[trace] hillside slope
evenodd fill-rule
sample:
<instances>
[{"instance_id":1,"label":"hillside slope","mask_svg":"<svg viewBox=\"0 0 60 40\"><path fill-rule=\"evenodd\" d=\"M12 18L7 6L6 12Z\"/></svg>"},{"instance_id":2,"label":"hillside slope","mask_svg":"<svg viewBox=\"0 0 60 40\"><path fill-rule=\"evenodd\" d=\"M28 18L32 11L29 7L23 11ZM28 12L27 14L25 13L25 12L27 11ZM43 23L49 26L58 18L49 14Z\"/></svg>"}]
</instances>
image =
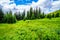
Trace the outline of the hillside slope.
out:
<instances>
[{"instance_id":1,"label":"hillside slope","mask_svg":"<svg viewBox=\"0 0 60 40\"><path fill-rule=\"evenodd\" d=\"M60 15L60 10L58 10L50 13L53 14L54 13L55 14L59 13Z\"/></svg>"},{"instance_id":2,"label":"hillside slope","mask_svg":"<svg viewBox=\"0 0 60 40\"><path fill-rule=\"evenodd\" d=\"M58 18L46 19L48 18L42 19L30 20L22 21L24 20L20 21L16 21L18 22L14 24L0 24L0 40L60 40L60 17Z\"/></svg>"}]
</instances>

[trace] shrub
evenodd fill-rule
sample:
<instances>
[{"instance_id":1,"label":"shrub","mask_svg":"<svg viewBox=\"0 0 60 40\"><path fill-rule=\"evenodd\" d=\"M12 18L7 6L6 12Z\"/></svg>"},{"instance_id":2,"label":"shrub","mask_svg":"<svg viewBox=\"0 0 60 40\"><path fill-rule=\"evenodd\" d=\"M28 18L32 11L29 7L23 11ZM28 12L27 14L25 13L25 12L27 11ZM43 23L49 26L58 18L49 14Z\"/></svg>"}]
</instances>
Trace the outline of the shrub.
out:
<instances>
[{"instance_id":1,"label":"shrub","mask_svg":"<svg viewBox=\"0 0 60 40\"><path fill-rule=\"evenodd\" d=\"M59 13L55 13L57 14L54 16L59 17Z\"/></svg>"},{"instance_id":2,"label":"shrub","mask_svg":"<svg viewBox=\"0 0 60 40\"><path fill-rule=\"evenodd\" d=\"M52 15L53 19L55 16L54 12Z\"/></svg>"},{"instance_id":3,"label":"shrub","mask_svg":"<svg viewBox=\"0 0 60 40\"><path fill-rule=\"evenodd\" d=\"M47 18L51 19L52 18L50 13L49 15L48 13Z\"/></svg>"}]
</instances>

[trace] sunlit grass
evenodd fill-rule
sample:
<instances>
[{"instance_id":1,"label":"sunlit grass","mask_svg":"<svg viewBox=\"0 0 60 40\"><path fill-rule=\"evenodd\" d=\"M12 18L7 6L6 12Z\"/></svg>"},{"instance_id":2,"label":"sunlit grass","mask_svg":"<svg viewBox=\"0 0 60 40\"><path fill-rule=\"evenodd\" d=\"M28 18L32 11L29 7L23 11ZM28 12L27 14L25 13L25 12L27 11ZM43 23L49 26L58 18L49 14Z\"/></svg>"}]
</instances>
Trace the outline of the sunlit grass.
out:
<instances>
[{"instance_id":1,"label":"sunlit grass","mask_svg":"<svg viewBox=\"0 0 60 40\"><path fill-rule=\"evenodd\" d=\"M12 24L0 24L0 40L60 40L59 37L60 39L60 18L54 18L50 19L44 18L46 19L42 19L30 20L22 21L24 20L18 21L16 22L18 23Z\"/></svg>"}]
</instances>

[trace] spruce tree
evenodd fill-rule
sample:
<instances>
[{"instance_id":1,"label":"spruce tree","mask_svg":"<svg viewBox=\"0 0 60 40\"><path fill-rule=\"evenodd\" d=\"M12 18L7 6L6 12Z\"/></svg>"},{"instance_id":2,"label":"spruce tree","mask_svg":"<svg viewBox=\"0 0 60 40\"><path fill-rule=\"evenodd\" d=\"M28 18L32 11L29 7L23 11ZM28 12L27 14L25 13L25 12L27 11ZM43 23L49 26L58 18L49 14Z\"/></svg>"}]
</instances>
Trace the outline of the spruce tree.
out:
<instances>
[{"instance_id":1,"label":"spruce tree","mask_svg":"<svg viewBox=\"0 0 60 40\"><path fill-rule=\"evenodd\" d=\"M25 17L25 9L22 14L22 18L24 21Z\"/></svg>"},{"instance_id":2,"label":"spruce tree","mask_svg":"<svg viewBox=\"0 0 60 40\"><path fill-rule=\"evenodd\" d=\"M3 20L4 18L4 23L15 23L16 21L16 17L13 15L12 14L11 10L8 14L8 12L5 14Z\"/></svg>"},{"instance_id":3,"label":"spruce tree","mask_svg":"<svg viewBox=\"0 0 60 40\"><path fill-rule=\"evenodd\" d=\"M40 17L41 15L41 9L39 8L38 12L39 10L39 18L42 18Z\"/></svg>"},{"instance_id":4,"label":"spruce tree","mask_svg":"<svg viewBox=\"0 0 60 40\"><path fill-rule=\"evenodd\" d=\"M34 10L34 17L35 19L40 18L40 14L38 9L36 7L36 10Z\"/></svg>"},{"instance_id":5,"label":"spruce tree","mask_svg":"<svg viewBox=\"0 0 60 40\"><path fill-rule=\"evenodd\" d=\"M45 18L45 15L43 11L42 16L42 18Z\"/></svg>"},{"instance_id":6,"label":"spruce tree","mask_svg":"<svg viewBox=\"0 0 60 40\"><path fill-rule=\"evenodd\" d=\"M32 12L33 10L31 6L30 11L30 19L32 19Z\"/></svg>"},{"instance_id":7,"label":"spruce tree","mask_svg":"<svg viewBox=\"0 0 60 40\"><path fill-rule=\"evenodd\" d=\"M31 12L27 11L27 19L30 19L30 13Z\"/></svg>"},{"instance_id":8,"label":"spruce tree","mask_svg":"<svg viewBox=\"0 0 60 40\"><path fill-rule=\"evenodd\" d=\"M15 23L16 22L16 18L13 14L12 16L12 11L10 11L7 15L7 23Z\"/></svg>"},{"instance_id":9,"label":"spruce tree","mask_svg":"<svg viewBox=\"0 0 60 40\"><path fill-rule=\"evenodd\" d=\"M15 16L17 20L22 20L22 17L20 11L19 13L15 13Z\"/></svg>"},{"instance_id":10,"label":"spruce tree","mask_svg":"<svg viewBox=\"0 0 60 40\"><path fill-rule=\"evenodd\" d=\"M1 8L0 11L0 23L2 23L3 22L4 14Z\"/></svg>"},{"instance_id":11,"label":"spruce tree","mask_svg":"<svg viewBox=\"0 0 60 40\"><path fill-rule=\"evenodd\" d=\"M7 23L8 19L8 11L5 15L4 13L4 18L3 19L4 21L2 22Z\"/></svg>"},{"instance_id":12,"label":"spruce tree","mask_svg":"<svg viewBox=\"0 0 60 40\"><path fill-rule=\"evenodd\" d=\"M37 18L37 14L35 9L34 11L34 15L35 19Z\"/></svg>"},{"instance_id":13,"label":"spruce tree","mask_svg":"<svg viewBox=\"0 0 60 40\"><path fill-rule=\"evenodd\" d=\"M35 19L34 12L33 10L32 13L32 19Z\"/></svg>"}]
</instances>

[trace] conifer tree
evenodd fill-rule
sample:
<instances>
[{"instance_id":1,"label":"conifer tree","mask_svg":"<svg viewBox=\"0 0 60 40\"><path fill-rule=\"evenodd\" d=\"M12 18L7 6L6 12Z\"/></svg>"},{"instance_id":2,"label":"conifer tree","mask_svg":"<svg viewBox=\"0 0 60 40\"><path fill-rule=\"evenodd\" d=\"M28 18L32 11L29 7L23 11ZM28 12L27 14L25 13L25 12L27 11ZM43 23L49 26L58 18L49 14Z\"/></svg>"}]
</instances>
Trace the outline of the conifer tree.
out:
<instances>
[{"instance_id":1,"label":"conifer tree","mask_svg":"<svg viewBox=\"0 0 60 40\"><path fill-rule=\"evenodd\" d=\"M4 15L4 23L15 23L16 22L16 18L13 14L12 16L12 11L8 12L10 13L6 12L8 13Z\"/></svg>"},{"instance_id":2,"label":"conifer tree","mask_svg":"<svg viewBox=\"0 0 60 40\"><path fill-rule=\"evenodd\" d=\"M34 16L36 20L38 17L38 11L37 7L35 11L34 9Z\"/></svg>"},{"instance_id":3,"label":"conifer tree","mask_svg":"<svg viewBox=\"0 0 60 40\"><path fill-rule=\"evenodd\" d=\"M12 16L12 12L11 10L7 16L7 23L15 23L16 22L16 18L13 14Z\"/></svg>"},{"instance_id":4,"label":"conifer tree","mask_svg":"<svg viewBox=\"0 0 60 40\"><path fill-rule=\"evenodd\" d=\"M25 19L25 9L22 14L22 19Z\"/></svg>"},{"instance_id":5,"label":"conifer tree","mask_svg":"<svg viewBox=\"0 0 60 40\"><path fill-rule=\"evenodd\" d=\"M15 16L17 20L22 20L22 15L21 17L20 11L19 13L15 13Z\"/></svg>"},{"instance_id":6,"label":"conifer tree","mask_svg":"<svg viewBox=\"0 0 60 40\"><path fill-rule=\"evenodd\" d=\"M3 22L4 14L1 8L0 11L0 23L2 23Z\"/></svg>"},{"instance_id":7,"label":"conifer tree","mask_svg":"<svg viewBox=\"0 0 60 40\"><path fill-rule=\"evenodd\" d=\"M42 18L45 18L45 15L43 11L42 16Z\"/></svg>"},{"instance_id":8,"label":"conifer tree","mask_svg":"<svg viewBox=\"0 0 60 40\"><path fill-rule=\"evenodd\" d=\"M33 10L31 6L30 11L30 19L32 19L32 12Z\"/></svg>"},{"instance_id":9,"label":"conifer tree","mask_svg":"<svg viewBox=\"0 0 60 40\"><path fill-rule=\"evenodd\" d=\"M39 8L38 12L39 10L39 18L42 18L40 17L41 15L41 9Z\"/></svg>"},{"instance_id":10,"label":"conifer tree","mask_svg":"<svg viewBox=\"0 0 60 40\"><path fill-rule=\"evenodd\" d=\"M35 9L34 11L34 15L35 19L37 18L37 14Z\"/></svg>"},{"instance_id":11,"label":"conifer tree","mask_svg":"<svg viewBox=\"0 0 60 40\"><path fill-rule=\"evenodd\" d=\"M3 19L4 21L2 22L7 23L8 19L8 11L5 15L4 13L4 18Z\"/></svg>"},{"instance_id":12,"label":"conifer tree","mask_svg":"<svg viewBox=\"0 0 60 40\"><path fill-rule=\"evenodd\" d=\"M34 12L33 10L32 13L32 19L35 19Z\"/></svg>"},{"instance_id":13,"label":"conifer tree","mask_svg":"<svg viewBox=\"0 0 60 40\"><path fill-rule=\"evenodd\" d=\"M31 12L27 11L27 19L30 19L30 13Z\"/></svg>"}]
</instances>

